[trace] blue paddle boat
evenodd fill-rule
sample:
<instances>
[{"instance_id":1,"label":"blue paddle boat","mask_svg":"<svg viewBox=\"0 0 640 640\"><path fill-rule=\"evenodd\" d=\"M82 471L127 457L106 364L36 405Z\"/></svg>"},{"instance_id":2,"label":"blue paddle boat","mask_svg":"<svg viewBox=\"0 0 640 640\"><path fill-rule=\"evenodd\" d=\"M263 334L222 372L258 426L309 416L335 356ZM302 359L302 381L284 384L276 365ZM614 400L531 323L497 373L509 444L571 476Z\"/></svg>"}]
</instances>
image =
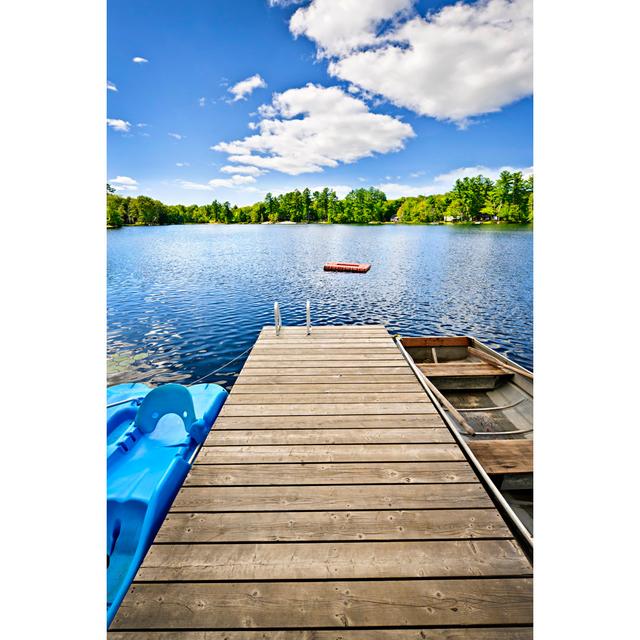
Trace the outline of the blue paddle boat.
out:
<instances>
[{"instance_id":1,"label":"blue paddle boat","mask_svg":"<svg viewBox=\"0 0 640 640\"><path fill-rule=\"evenodd\" d=\"M107 389L107 625L111 622L189 469L197 452L210 430L228 394L221 386L213 384L200 384L188 387L177 384L167 384L154 388L141 383L116 385Z\"/></svg>"}]
</instances>

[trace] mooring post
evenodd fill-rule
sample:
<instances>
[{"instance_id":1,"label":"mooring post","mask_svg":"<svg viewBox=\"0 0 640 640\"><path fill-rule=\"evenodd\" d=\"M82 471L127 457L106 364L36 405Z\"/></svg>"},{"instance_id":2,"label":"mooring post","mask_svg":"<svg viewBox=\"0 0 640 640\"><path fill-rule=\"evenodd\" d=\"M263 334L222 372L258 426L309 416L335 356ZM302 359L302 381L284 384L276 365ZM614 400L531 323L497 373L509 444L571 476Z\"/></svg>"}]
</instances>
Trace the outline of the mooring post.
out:
<instances>
[{"instance_id":1,"label":"mooring post","mask_svg":"<svg viewBox=\"0 0 640 640\"><path fill-rule=\"evenodd\" d=\"M307 335L311 335L311 325L310 306L310 302L308 299L306 302L306 322L307 332L306 330Z\"/></svg>"}]
</instances>

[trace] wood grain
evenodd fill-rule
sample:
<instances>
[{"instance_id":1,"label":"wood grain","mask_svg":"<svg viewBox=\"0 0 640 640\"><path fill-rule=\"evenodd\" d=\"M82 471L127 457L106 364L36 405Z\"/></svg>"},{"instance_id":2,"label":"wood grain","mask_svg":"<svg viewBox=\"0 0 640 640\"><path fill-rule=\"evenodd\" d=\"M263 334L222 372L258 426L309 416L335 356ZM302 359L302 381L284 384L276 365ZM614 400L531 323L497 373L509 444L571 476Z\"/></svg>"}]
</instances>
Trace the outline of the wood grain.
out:
<instances>
[{"instance_id":1,"label":"wood grain","mask_svg":"<svg viewBox=\"0 0 640 640\"><path fill-rule=\"evenodd\" d=\"M358 444L381 443L393 444L412 443L416 444L431 443L446 443L455 442L448 428L419 429L329 429L321 430L317 429L271 430L225 430L216 429L209 433L205 446L213 446L234 445L241 446L270 445L301 445L316 444L320 445L343 444Z\"/></svg>"},{"instance_id":2,"label":"wood grain","mask_svg":"<svg viewBox=\"0 0 640 640\"><path fill-rule=\"evenodd\" d=\"M333 580L415 578L531 575L531 565L513 540L459 540L450 541L357 542L255 544L207 544L191 545L175 544L155 545L149 551L136 577L136 581L199 581L318 580L329 579Z\"/></svg>"},{"instance_id":3,"label":"wood grain","mask_svg":"<svg viewBox=\"0 0 640 640\"><path fill-rule=\"evenodd\" d=\"M312 463L300 464L296 463L282 464L194 464L186 479L183 486L240 486L263 485L304 485L309 484L320 485L343 484L420 484L462 482L475 482L478 478L467 462L386 462L384 463Z\"/></svg>"},{"instance_id":4,"label":"wood grain","mask_svg":"<svg viewBox=\"0 0 640 640\"><path fill-rule=\"evenodd\" d=\"M203 583L134 583L122 604L112 625L113 629L193 628L217 629L262 628L305 628L348 627L444 625L528 624L532 623L532 581L528 578L495 579L455 579L347 582Z\"/></svg>"},{"instance_id":5,"label":"wood grain","mask_svg":"<svg viewBox=\"0 0 640 640\"><path fill-rule=\"evenodd\" d=\"M501 517L495 509L450 509L452 510L376 511L265 512L259 514L246 512L214 513L191 512L185 513L169 513L156 538L157 543L244 542L285 542L397 540L511 538L512 534Z\"/></svg>"},{"instance_id":6,"label":"wood grain","mask_svg":"<svg viewBox=\"0 0 640 640\"><path fill-rule=\"evenodd\" d=\"M431 403L428 395L423 391L411 393L397 392L392 394L375 392L371 393L342 393L337 389L332 393L305 393L297 394L293 393L239 394L231 393L224 406L243 404L257 405L262 404L282 404L286 405L324 403L334 404L343 403L349 404L390 403L413 403L418 402Z\"/></svg>"},{"instance_id":7,"label":"wood grain","mask_svg":"<svg viewBox=\"0 0 640 640\"><path fill-rule=\"evenodd\" d=\"M281 404L232 404L226 403L220 413L220 417L247 416L290 416L367 415L394 414L392 415L431 413L436 411L433 405L428 401L397 403L391 402L345 403L321 403Z\"/></svg>"},{"instance_id":8,"label":"wood grain","mask_svg":"<svg viewBox=\"0 0 640 640\"><path fill-rule=\"evenodd\" d=\"M399 428L443 428L445 424L434 407L432 413L428 414L378 415L362 415L346 416L342 415L328 416L262 416L240 417L220 417L215 421L214 429L239 429L243 430L272 429L367 429L382 428L386 429Z\"/></svg>"},{"instance_id":9,"label":"wood grain","mask_svg":"<svg viewBox=\"0 0 640 640\"><path fill-rule=\"evenodd\" d=\"M403 628L367 630L342 629L337 631L305 630L288 631L284 630L268 631L169 631L111 631L108 635L109 640L533 640L533 630L529 627L493 627L485 628L475 627L470 629L458 628L439 629L430 627L422 629L401 629Z\"/></svg>"},{"instance_id":10,"label":"wood grain","mask_svg":"<svg viewBox=\"0 0 640 640\"><path fill-rule=\"evenodd\" d=\"M170 512L269 511L308 510L350 510L359 509L372 510L431 509L482 508L494 506L480 483L467 484L411 485L382 485L282 486L238 487L234 486L214 487L184 487L178 491Z\"/></svg>"},{"instance_id":11,"label":"wood grain","mask_svg":"<svg viewBox=\"0 0 640 640\"><path fill-rule=\"evenodd\" d=\"M468 443L472 451L480 463L489 474L502 474L533 473L533 441L528 439L500 440L492 440L474 441Z\"/></svg>"},{"instance_id":12,"label":"wood grain","mask_svg":"<svg viewBox=\"0 0 640 640\"><path fill-rule=\"evenodd\" d=\"M266 463L346 462L439 461L466 460L457 444L397 444L393 445L379 444L365 444L361 445L307 445L223 446L207 446L202 448L195 463L243 463L247 464Z\"/></svg>"}]
</instances>

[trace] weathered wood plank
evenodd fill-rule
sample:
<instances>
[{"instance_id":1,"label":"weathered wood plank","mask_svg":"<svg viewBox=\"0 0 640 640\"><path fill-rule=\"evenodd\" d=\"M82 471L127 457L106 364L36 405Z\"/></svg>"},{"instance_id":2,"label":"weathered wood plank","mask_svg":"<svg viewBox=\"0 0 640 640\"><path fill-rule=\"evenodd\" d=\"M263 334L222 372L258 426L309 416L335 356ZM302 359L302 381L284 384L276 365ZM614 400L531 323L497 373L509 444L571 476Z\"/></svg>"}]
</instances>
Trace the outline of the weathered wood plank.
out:
<instances>
[{"instance_id":1,"label":"weathered wood plank","mask_svg":"<svg viewBox=\"0 0 640 640\"><path fill-rule=\"evenodd\" d=\"M533 640L533 629L529 627L515 627L455 628L439 629L430 627L422 629L408 629L404 628L367 630L342 629L337 631L305 630L288 631L284 630L270 631L173 631L169 632L159 631L112 631L108 633L108 640Z\"/></svg>"},{"instance_id":2,"label":"weathered wood plank","mask_svg":"<svg viewBox=\"0 0 640 640\"><path fill-rule=\"evenodd\" d=\"M467 462L400 462L396 463L330 463L250 464L197 464L192 467L183 486L217 486L288 485L375 484L400 484L466 482L478 481L475 473Z\"/></svg>"},{"instance_id":3,"label":"weathered wood plank","mask_svg":"<svg viewBox=\"0 0 640 640\"><path fill-rule=\"evenodd\" d=\"M247 386L260 386L274 388L282 386L294 386L302 388L309 386L321 386L333 389L346 389L352 387L390 387L405 385L416 385L416 378L412 372L401 374L369 374L363 375L335 374L326 371L324 375L284 375L266 376L262 374L254 374L243 371L237 378L233 388L234 393Z\"/></svg>"},{"instance_id":4,"label":"weathered wood plank","mask_svg":"<svg viewBox=\"0 0 640 640\"><path fill-rule=\"evenodd\" d=\"M184 487L180 489L171 508L171 512L264 511L311 510L334 510L429 509L482 508L491 507L492 503L480 483L467 484L411 485L362 485L247 487Z\"/></svg>"},{"instance_id":5,"label":"weathered wood plank","mask_svg":"<svg viewBox=\"0 0 640 640\"><path fill-rule=\"evenodd\" d=\"M383 428L387 429L396 428L442 428L445 424L434 407L432 413L419 414L387 415L354 415L346 416L342 415L324 416L276 416L220 417L215 421L214 430L245 429L255 430L260 429L336 429Z\"/></svg>"},{"instance_id":6,"label":"weathered wood plank","mask_svg":"<svg viewBox=\"0 0 640 640\"><path fill-rule=\"evenodd\" d=\"M377 364L367 363L355 363L341 361L325 367L319 362L314 362L312 367L302 362L292 366L284 366L280 363L269 366L244 366L242 375L250 377L262 376L271 378L275 376L285 376L297 378L306 376L315 377L331 375L348 376L361 380L365 378L373 380L375 376L382 376L386 379L397 375L406 378L411 370L405 366L398 366L391 361L385 362L376 361Z\"/></svg>"},{"instance_id":7,"label":"weathered wood plank","mask_svg":"<svg viewBox=\"0 0 640 640\"><path fill-rule=\"evenodd\" d=\"M344 383L337 380L330 383L315 383L311 381L307 383L274 383L270 384L264 383L255 384L237 383L233 386L231 397L248 394L276 394L280 395L293 394L320 394L331 395L336 393L343 394L373 393L380 394L411 393L421 393L425 395L423 388L416 381L400 383Z\"/></svg>"},{"instance_id":8,"label":"weathered wood plank","mask_svg":"<svg viewBox=\"0 0 640 640\"><path fill-rule=\"evenodd\" d=\"M469 442L469 446L480 463L489 474L502 474L533 473L533 440L520 439L516 440L500 440L494 439Z\"/></svg>"},{"instance_id":9,"label":"weathered wood plank","mask_svg":"<svg viewBox=\"0 0 640 640\"><path fill-rule=\"evenodd\" d=\"M232 396L251 394L274 393L278 395L308 393L320 393L328 395L336 393L351 393L355 394L362 393L420 393L424 394L424 390L417 382L383 383L359 383L351 384L342 382L338 380L328 383L319 383L310 381L306 383L254 384L236 383L231 391Z\"/></svg>"},{"instance_id":10,"label":"weathered wood plank","mask_svg":"<svg viewBox=\"0 0 640 640\"><path fill-rule=\"evenodd\" d=\"M313 394L314 393L292 394L285 393L277 394L231 394L227 400L225 406L240 404L258 405L263 404L283 404L287 405L300 404L318 404L327 403L336 404L340 403L353 404L382 403L410 403L421 402L432 403L429 397L423 390L416 393L407 393L397 392L393 394L376 392L372 393L342 393L338 392Z\"/></svg>"},{"instance_id":11,"label":"weathered wood plank","mask_svg":"<svg viewBox=\"0 0 640 640\"><path fill-rule=\"evenodd\" d=\"M311 346L315 348L319 346L328 347L348 348L352 347L371 346L375 347L380 346L397 348L391 337L361 337L357 336L347 337L320 336L313 334L309 336L304 336L297 338L288 338L284 339L275 337L269 338L263 337L255 346L265 347L278 346L282 348L296 348L299 346Z\"/></svg>"},{"instance_id":12,"label":"weathered wood plank","mask_svg":"<svg viewBox=\"0 0 640 640\"><path fill-rule=\"evenodd\" d=\"M513 540L358 542L254 544L209 544L189 545L177 544L155 545L149 550L136 576L136 581L207 581L276 580L371 579L464 577L485 576L531 576L531 566L522 552Z\"/></svg>"},{"instance_id":13,"label":"weathered wood plank","mask_svg":"<svg viewBox=\"0 0 640 640\"><path fill-rule=\"evenodd\" d=\"M210 463L237 463L254 464L258 463L327 462L343 462L438 461L466 460L457 444L388 444L326 445L302 445L222 446L206 446L201 449L195 464Z\"/></svg>"},{"instance_id":14,"label":"weathered wood plank","mask_svg":"<svg viewBox=\"0 0 640 640\"><path fill-rule=\"evenodd\" d=\"M471 346L471 341L468 337L462 336L439 337L435 336L429 337L402 337L401 341L404 347L442 347L465 346Z\"/></svg>"},{"instance_id":15,"label":"weathered wood plank","mask_svg":"<svg viewBox=\"0 0 640 640\"><path fill-rule=\"evenodd\" d=\"M169 513L156 537L155 543L247 542L346 541L511 538L512 534L497 511L491 508L483 509L463 509L411 511L299 511L264 512L259 514L243 512L231 513Z\"/></svg>"},{"instance_id":16,"label":"weathered wood plank","mask_svg":"<svg viewBox=\"0 0 640 640\"><path fill-rule=\"evenodd\" d=\"M287 342L280 344L270 345L266 345L262 343L255 345L251 351L252 355L283 355L290 356L298 353L302 355L312 355L324 352L330 355L348 356L352 354L357 355L382 354L387 355L401 355L398 349L390 339L384 344L366 344L362 345L348 346L338 341L332 345L328 345L324 343L291 344Z\"/></svg>"},{"instance_id":17,"label":"weathered wood plank","mask_svg":"<svg viewBox=\"0 0 640 640\"><path fill-rule=\"evenodd\" d=\"M532 580L528 578L501 578L497 579L443 579L427 580L336 582L214 583L134 584L122 604L112 625L113 629L193 628L217 629L260 628L304 628L442 625L532 624Z\"/></svg>"},{"instance_id":18,"label":"weathered wood plank","mask_svg":"<svg viewBox=\"0 0 640 640\"><path fill-rule=\"evenodd\" d=\"M437 410L430 402L413 402L395 403L387 402L373 403L320 403L298 404L232 404L226 403L219 415L223 417L278 416L318 416L341 415L371 415L390 414L394 415L409 414L430 414Z\"/></svg>"},{"instance_id":19,"label":"weathered wood plank","mask_svg":"<svg viewBox=\"0 0 640 640\"><path fill-rule=\"evenodd\" d=\"M397 363L404 363L404 358L400 353L391 349L374 351L364 350L352 353L342 350L319 350L310 351L294 350L290 353L279 354L265 353L256 353L252 351L246 362L246 366L253 365L257 363L283 363L302 362L304 366L316 361L327 362L347 361L355 363L374 361L388 361Z\"/></svg>"},{"instance_id":20,"label":"weathered wood plank","mask_svg":"<svg viewBox=\"0 0 640 640\"><path fill-rule=\"evenodd\" d=\"M446 362L442 363L418 364L419 368L429 377L466 377L510 375L510 373L492 364L485 363L465 362Z\"/></svg>"},{"instance_id":21,"label":"weathered wood plank","mask_svg":"<svg viewBox=\"0 0 640 640\"><path fill-rule=\"evenodd\" d=\"M432 429L332 429L256 430L231 430L225 431L218 429L212 430L204 444L210 446L235 445L239 446L272 445L300 445L317 444L321 445L383 443L393 444L412 443L420 444L429 443L444 443L455 442L448 428Z\"/></svg>"}]
</instances>

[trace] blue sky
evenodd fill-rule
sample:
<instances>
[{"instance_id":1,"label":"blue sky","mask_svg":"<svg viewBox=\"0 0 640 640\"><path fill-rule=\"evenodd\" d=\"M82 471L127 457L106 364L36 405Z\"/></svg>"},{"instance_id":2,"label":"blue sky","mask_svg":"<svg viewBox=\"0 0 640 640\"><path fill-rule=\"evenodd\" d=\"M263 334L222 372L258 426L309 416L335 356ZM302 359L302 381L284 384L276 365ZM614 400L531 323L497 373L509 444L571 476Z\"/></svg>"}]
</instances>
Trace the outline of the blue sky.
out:
<instances>
[{"instance_id":1,"label":"blue sky","mask_svg":"<svg viewBox=\"0 0 640 640\"><path fill-rule=\"evenodd\" d=\"M377 186L393 197L446 191L458 176L480 173L494 177L503 166L528 171L532 164L531 0L483 0L474 3L418 2L410 0L198 0L108 0L108 180L124 195L146 194L168 203L205 203L215 199L243 205L258 201L269 191L276 193L297 188L331 186L342 195L350 188Z\"/></svg>"}]
</instances>

